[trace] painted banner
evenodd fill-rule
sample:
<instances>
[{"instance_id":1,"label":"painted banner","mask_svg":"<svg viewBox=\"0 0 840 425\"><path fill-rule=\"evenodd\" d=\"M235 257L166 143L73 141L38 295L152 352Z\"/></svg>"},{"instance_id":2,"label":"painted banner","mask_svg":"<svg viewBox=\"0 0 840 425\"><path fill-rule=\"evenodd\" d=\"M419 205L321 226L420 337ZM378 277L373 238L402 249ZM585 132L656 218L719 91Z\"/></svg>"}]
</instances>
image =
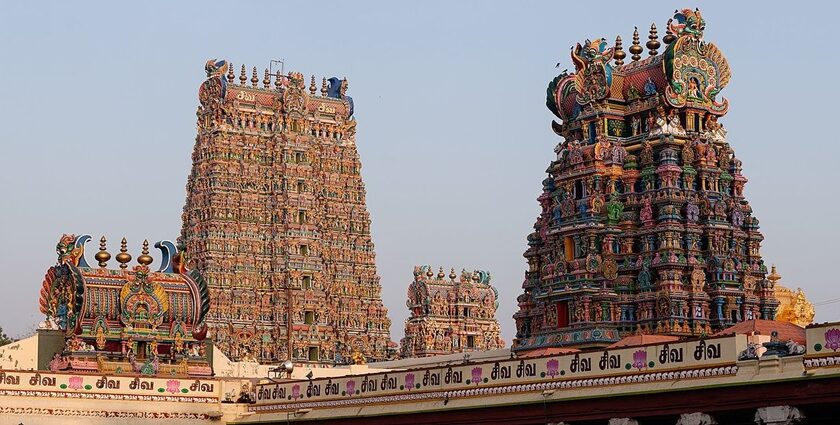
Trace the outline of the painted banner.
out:
<instances>
[{"instance_id":1,"label":"painted banner","mask_svg":"<svg viewBox=\"0 0 840 425\"><path fill-rule=\"evenodd\" d=\"M324 400L354 397L368 397L404 393L460 389L481 386L490 386L593 377L622 375L654 371L662 371L730 364L735 364L739 347L734 336L618 349L608 349L553 356L492 362L459 364L451 366L379 373L344 377L262 384L256 386L256 405L262 405L304 400Z\"/></svg>"},{"instance_id":2,"label":"painted banner","mask_svg":"<svg viewBox=\"0 0 840 425\"><path fill-rule=\"evenodd\" d=\"M806 357L814 357L833 356L840 355L840 323L831 323L820 325L812 325L806 328L806 346L807 352Z\"/></svg>"},{"instance_id":3,"label":"painted banner","mask_svg":"<svg viewBox=\"0 0 840 425\"><path fill-rule=\"evenodd\" d=\"M0 394L11 395L44 395L69 398L141 399L142 400L179 400L199 402L218 402L220 385L219 381L208 379L175 378L140 376L116 376L24 371L0 370Z\"/></svg>"}]
</instances>

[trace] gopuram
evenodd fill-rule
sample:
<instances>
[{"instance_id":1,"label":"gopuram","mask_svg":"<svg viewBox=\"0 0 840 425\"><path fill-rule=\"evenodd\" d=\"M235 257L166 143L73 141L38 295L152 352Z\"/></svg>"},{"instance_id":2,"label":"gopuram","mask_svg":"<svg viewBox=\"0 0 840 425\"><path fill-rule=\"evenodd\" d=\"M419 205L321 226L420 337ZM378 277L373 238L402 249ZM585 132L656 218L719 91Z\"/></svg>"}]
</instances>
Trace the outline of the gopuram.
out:
<instances>
[{"instance_id":1,"label":"gopuram","mask_svg":"<svg viewBox=\"0 0 840 425\"><path fill-rule=\"evenodd\" d=\"M261 81L255 67L249 80L244 65L236 83L233 67L225 61L210 60L206 65L207 79L199 88L198 131L188 183L180 243L185 246L189 259L207 280L212 303L206 320L213 340L230 359L330 364L347 362L351 356L377 360L387 357L390 322L381 298L359 156L356 148L352 98L346 95L348 81L336 78L323 79L319 94L314 75L308 89L303 74L292 72L287 75L265 73Z\"/></svg>"},{"instance_id":2,"label":"gopuram","mask_svg":"<svg viewBox=\"0 0 840 425\"><path fill-rule=\"evenodd\" d=\"M436 275L428 265L414 267L414 280L409 286L407 304L411 314L405 323L405 337L401 340L400 357L423 357L469 351L483 351L504 348L504 342L500 337L500 327L495 317L498 301L498 292L490 283L491 278L489 272L477 270L473 272L462 271L459 278L453 268L447 278L442 266Z\"/></svg>"},{"instance_id":3,"label":"gopuram","mask_svg":"<svg viewBox=\"0 0 840 425\"><path fill-rule=\"evenodd\" d=\"M551 123L555 133L563 138L550 165L539 201L541 209L525 253L528 265L516 317L517 333L514 350L554 346L606 346L632 333L673 335L683 337L708 335L744 320L773 319L778 303L759 250L763 237L743 190L747 180L719 121L730 105L720 94L730 81L730 67L718 47L704 40L705 21L698 10L684 9L669 20L661 44L654 24L645 43L649 55L645 59L638 31L633 34L628 64L620 36L611 47L603 37L574 46L571 56L576 72L557 76L548 85L546 106L562 121Z\"/></svg>"},{"instance_id":4,"label":"gopuram","mask_svg":"<svg viewBox=\"0 0 840 425\"><path fill-rule=\"evenodd\" d=\"M63 235L57 245L58 263L48 269L40 294L40 311L47 316L45 328L59 331L64 340L63 349L57 349L47 368L52 371L87 372L174 376L212 376L204 340L208 329L203 320L211 304L207 287L196 270L186 270L182 255L169 240L154 244L162 253L159 270L153 272L149 266L153 261L146 240L136 265L128 269L132 256L127 252L126 239L122 240L120 251L115 257L120 268L110 270L106 265L111 255L106 249L106 239L102 237L99 251L94 255L99 267L90 267L85 258L84 249L91 236ZM41 350L51 350L46 344Z\"/></svg>"}]
</instances>

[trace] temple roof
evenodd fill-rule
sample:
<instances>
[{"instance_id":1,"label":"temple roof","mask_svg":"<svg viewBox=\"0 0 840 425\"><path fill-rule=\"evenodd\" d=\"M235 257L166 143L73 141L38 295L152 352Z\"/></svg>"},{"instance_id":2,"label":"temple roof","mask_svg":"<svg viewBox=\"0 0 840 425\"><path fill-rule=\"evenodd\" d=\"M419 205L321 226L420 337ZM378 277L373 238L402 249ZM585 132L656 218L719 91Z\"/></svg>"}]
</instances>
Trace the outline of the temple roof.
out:
<instances>
[{"instance_id":1,"label":"temple roof","mask_svg":"<svg viewBox=\"0 0 840 425\"><path fill-rule=\"evenodd\" d=\"M679 340L680 337L668 335L653 335L644 334L640 335L634 335L626 337L615 343L606 347L610 349L615 348L632 347L653 344L673 342Z\"/></svg>"},{"instance_id":2,"label":"temple roof","mask_svg":"<svg viewBox=\"0 0 840 425\"><path fill-rule=\"evenodd\" d=\"M792 340L800 344L805 343L805 329L794 324L782 321L754 319L741 322L723 330L712 336L724 336L734 334L754 334L770 336L773 331L778 332L778 340L783 341Z\"/></svg>"}]
</instances>

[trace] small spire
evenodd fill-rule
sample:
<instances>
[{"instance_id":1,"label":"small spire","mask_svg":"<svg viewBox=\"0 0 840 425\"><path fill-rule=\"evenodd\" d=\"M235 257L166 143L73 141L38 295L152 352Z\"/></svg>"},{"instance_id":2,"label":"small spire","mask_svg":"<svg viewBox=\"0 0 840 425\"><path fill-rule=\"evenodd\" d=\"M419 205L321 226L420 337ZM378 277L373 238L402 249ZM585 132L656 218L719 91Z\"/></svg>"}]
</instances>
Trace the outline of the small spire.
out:
<instances>
[{"instance_id":1,"label":"small spire","mask_svg":"<svg viewBox=\"0 0 840 425\"><path fill-rule=\"evenodd\" d=\"M122 238L120 250L120 253L116 255L116 259L120 264L120 269L127 269L127 263L131 261L131 255L127 253L127 243L126 238Z\"/></svg>"},{"instance_id":2,"label":"small spire","mask_svg":"<svg viewBox=\"0 0 840 425\"><path fill-rule=\"evenodd\" d=\"M141 255L137 257L137 262L142 265L147 266L152 263L153 259L149 254L149 244L148 240L143 240Z\"/></svg>"},{"instance_id":3,"label":"small spire","mask_svg":"<svg viewBox=\"0 0 840 425\"><path fill-rule=\"evenodd\" d=\"M767 277L767 279L771 281L771 283L772 283L774 287L778 281L782 278L777 272L775 263L771 267L771 272Z\"/></svg>"},{"instance_id":4,"label":"small spire","mask_svg":"<svg viewBox=\"0 0 840 425\"><path fill-rule=\"evenodd\" d=\"M321 95L324 97L328 96L327 95L327 82L326 77L323 77L321 89Z\"/></svg>"},{"instance_id":5,"label":"small spire","mask_svg":"<svg viewBox=\"0 0 840 425\"><path fill-rule=\"evenodd\" d=\"M106 239L103 235L100 240L100 250L96 253L95 258L98 262L98 264L101 268L105 268L107 266L107 262L111 257L110 253L107 252L106 247Z\"/></svg>"},{"instance_id":6,"label":"small spire","mask_svg":"<svg viewBox=\"0 0 840 425\"><path fill-rule=\"evenodd\" d=\"M259 79L257 75L257 68L255 67L253 67L251 82L252 83L252 87L256 88L258 83L259 83Z\"/></svg>"},{"instance_id":7,"label":"small spire","mask_svg":"<svg viewBox=\"0 0 840 425\"><path fill-rule=\"evenodd\" d=\"M455 280L457 276L454 270L454 267L452 267L449 276L450 280L454 281Z\"/></svg>"},{"instance_id":8,"label":"small spire","mask_svg":"<svg viewBox=\"0 0 840 425\"><path fill-rule=\"evenodd\" d=\"M263 85L265 89L269 89L270 87L270 75L268 69L266 68L264 72L264 74Z\"/></svg>"},{"instance_id":9,"label":"small spire","mask_svg":"<svg viewBox=\"0 0 840 425\"><path fill-rule=\"evenodd\" d=\"M317 89L315 81L315 77L313 74L311 77L311 81L309 89L310 93L310 95L315 95Z\"/></svg>"},{"instance_id":10,"label":"small spire","mask_svg":"<svg viewBox=\"0 0 840 425\"><path fill-rule=\"evenodd\" d=\"M282 78L283 78L280 72L281 71L277 71L275 77L275 88L279 90L281 87L282 82Z\"/></svg>"},{"instance_id":11,"label":"small spire","mask_svg":"<svg viewBox=\"0 0 840 425\"><path fill-rule=\"evenodd\" d=\"M243 64L241 68L241 72L239 77L240 83L240 85L245 85L247 80L247 73L245 65Z\"/></svg>"},{"instance_id":12,"label":"small spire","mask_svg":"<svg viewBox=\"0 0 840 425\"><path fill-rule=\"evenodd\" d=\"M654 56L658 54L657 50L661 45L658 39L658 34L657 29L655 23L652 23L650 29L649 36L649 40L646 44L646 46L649 50L649 56Z\"/></svg>"},{"instance_id":13,"label":"small spire","mask_svg":"<svg viewBox=\"0 0 840 425\"><path fill-rule=\"evenodd\" d=\"M440 278L441 280L446 276L443 270L443 269L442 265L439 269L439 272L437 276L439 280Z\"/></svg>"},{"instance_id":14,"label":"small spire","mask_svg":"<svg viewBox=\"0 0 840 425\"><path fill-rule=\"evenodd\" d=\"M614 56L615 62L617 66L622 66L624 63L624 58L626 58L626 54L623 50L622 41L620 35L616 37L615 43Z\"/></svg>"},{"instance_id":15,"label":"small spire","mask_svg":"<svg viewBox=\"0 0 840 425\"><path fill-rule=\"evenodd\" d=\"M227 79L228 83L233 84L235 78L235 74L233 70L233 65L231 62L228 67Z\"/></svg>"},{"instance_id":16,"label":"small spire","mask_svg":"<svg viewBox=\"0 0 840 425\"><path fill-rule=\"evenodd\" d=\"M666 25L666 34L663 38L663 42L667 45L671 44L672 43L676 40L676 37L671 30L671 23L673 22L673 18L671 18Z\"/></svg>"},{"instance_id":17,"label":"small spire","mask_svg":"<svg viewBox=\"0 0 840 425\"><path fill-rule=\"evenodd\" d=\"M634 27L634 31L633 35L632 44L630 48L629 47L629 51L632 55L631 58L633 61L637 61L641 58L640 54L644 51L640 44L638 29L637 27Z\"/></svg>"}]
</instances>

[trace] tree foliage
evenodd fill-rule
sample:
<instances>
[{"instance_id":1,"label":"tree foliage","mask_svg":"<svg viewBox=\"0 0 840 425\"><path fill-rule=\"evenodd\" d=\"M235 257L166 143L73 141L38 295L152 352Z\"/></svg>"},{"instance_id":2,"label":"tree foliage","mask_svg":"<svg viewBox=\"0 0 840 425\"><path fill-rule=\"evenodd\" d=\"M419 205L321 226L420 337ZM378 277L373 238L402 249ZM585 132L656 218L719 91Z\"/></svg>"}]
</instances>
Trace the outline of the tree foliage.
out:
<instances>
[{"instance_id":1,"label":"tree foliage","mask_svg":"<svg viewBox=\"0 0 840 425\"><path fill-rule=\"evenodd\" d=\"M7 335L5 333L2 328L1 326L0 328L0 346L1 346L14 342L14 339L11 338Z\"/></svg>"}]
</instances>

